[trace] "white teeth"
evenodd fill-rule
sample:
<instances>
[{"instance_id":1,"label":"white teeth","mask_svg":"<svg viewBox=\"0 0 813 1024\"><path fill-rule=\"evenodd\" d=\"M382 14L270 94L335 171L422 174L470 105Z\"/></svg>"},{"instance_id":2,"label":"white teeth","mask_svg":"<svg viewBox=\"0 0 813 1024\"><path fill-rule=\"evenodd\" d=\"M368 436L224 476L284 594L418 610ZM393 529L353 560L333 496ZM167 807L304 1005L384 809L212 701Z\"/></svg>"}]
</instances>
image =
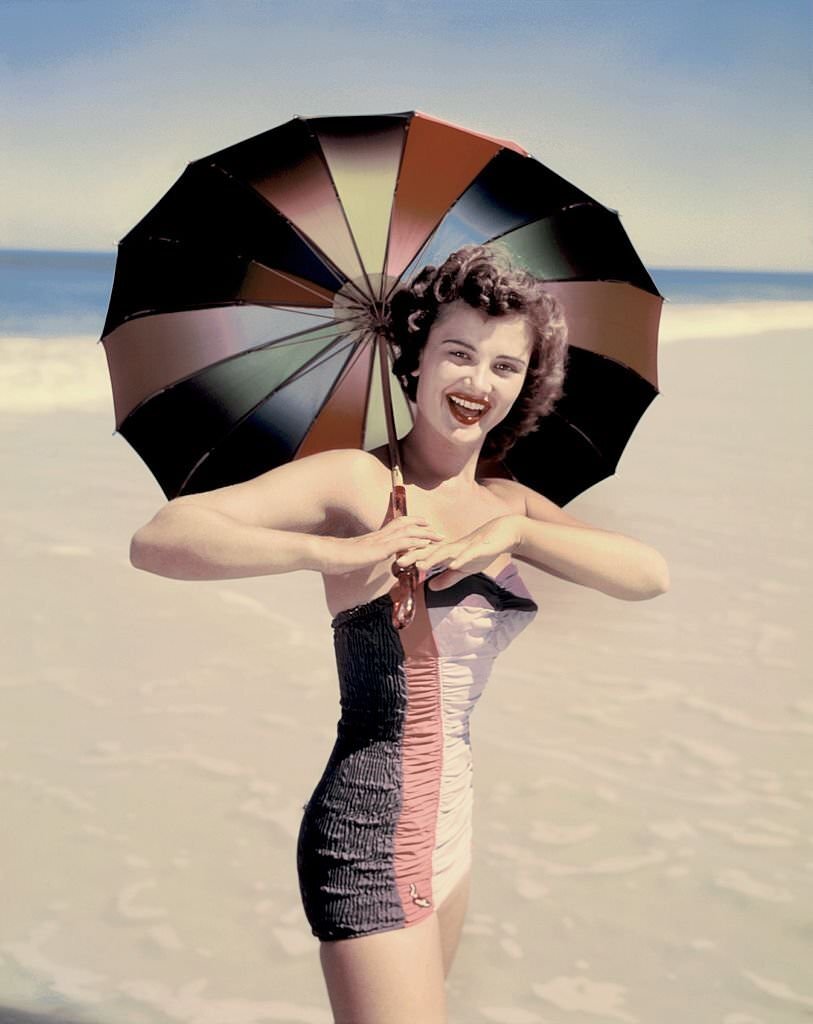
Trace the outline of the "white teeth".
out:
<instances>
[{"instance_id":1,"label":"white teeth","mask_svg":"<svg viewBox=\"0 0 813 1024\"><path fill-rule=\"evenodd\" d=\"M470 410L479 412L485 410L486 406L466 401L450 394L449 398L456 404Z\"/></svg>"}]
</instances>

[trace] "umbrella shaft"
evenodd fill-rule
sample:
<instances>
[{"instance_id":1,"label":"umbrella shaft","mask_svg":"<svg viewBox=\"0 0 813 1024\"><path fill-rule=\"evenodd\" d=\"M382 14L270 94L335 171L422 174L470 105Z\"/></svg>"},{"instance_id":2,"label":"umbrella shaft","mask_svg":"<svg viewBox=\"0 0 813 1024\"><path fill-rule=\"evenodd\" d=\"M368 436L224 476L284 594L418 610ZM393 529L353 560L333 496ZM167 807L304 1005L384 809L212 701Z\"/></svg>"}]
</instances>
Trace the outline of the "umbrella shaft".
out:
<instances>
[{"instance_id":1,"label":"umbrella shaft","mask_svg":"<svg viewBox=\"0 0 813 1024\"><path fill-rule=\"evenodd\" d=\"M390 384L390 374L386 340L383 334L378 334L376 339L379 349L379 362L384 403L384 408L393 485L393 510L395 515L406 515L406 497L401 469L401 460L392 407Z\"/></svg>"}]
</instances>

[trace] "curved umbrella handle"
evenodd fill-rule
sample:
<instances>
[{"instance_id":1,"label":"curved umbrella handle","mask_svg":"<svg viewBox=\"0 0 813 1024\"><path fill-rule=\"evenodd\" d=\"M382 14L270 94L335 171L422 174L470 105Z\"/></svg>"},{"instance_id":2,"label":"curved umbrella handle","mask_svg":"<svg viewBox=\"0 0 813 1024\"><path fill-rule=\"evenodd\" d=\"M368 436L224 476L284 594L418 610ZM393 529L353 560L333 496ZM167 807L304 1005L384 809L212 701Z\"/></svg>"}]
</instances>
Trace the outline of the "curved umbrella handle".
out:
<instances>
[{"instance_id":1,"label":"curved umbrella handle","mask_svg":"<svg viewBox=\"0 0 813 1024\"><path fill-rule=\"evenodd\" d=\"M398 582L398 590L393 603L393 614L392 621L396 629L402 629L413 620L415 609L415 593L418 581L418 570L414 565L406 566L399 566L395 560L391 566L391 570ZM394 484L392 493L393 517L407 515L406 504L406 492L403 484ZM406 552L398 552L398 557Z\"/></svg>"}]
</instances>

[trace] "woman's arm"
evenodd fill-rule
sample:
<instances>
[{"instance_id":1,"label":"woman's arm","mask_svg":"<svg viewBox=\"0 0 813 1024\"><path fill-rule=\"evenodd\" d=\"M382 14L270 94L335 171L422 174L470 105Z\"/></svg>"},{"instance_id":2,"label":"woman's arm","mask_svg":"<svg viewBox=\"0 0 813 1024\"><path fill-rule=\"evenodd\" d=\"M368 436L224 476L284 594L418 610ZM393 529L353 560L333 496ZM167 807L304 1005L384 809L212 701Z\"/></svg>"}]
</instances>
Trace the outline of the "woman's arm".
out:
<instances>
[{"instance_id":1,"label":"woman's arm","mask_svg":"<svg viewBox=\"0 0 813 1024\"><path fill-rule=\"evenodd\" d=\"M516 530L516 542L513 553L537 567L572 582L598 590L610 596L624 600L645 600L666 592L669 587L669 575L667 563L657 550L628 536L583 525L575 526L533 519L526 515L512 515Z\"/></svg>"},{"instance_id":2,"label":"woman's arm","mask_svg":"<svg viewBox=\"0 0 813 1024\"><path fill-rule=\"evenodd\" d=\"M182 580L232 579L304 570L320 571L327 558L326 547L334 538L247 524L211 508L190 505L173 507L171 502L151 521L134 534L130 547L130 562L136 568L170 578Z\"/></svg>"},{"instance_id":3,"label":"woman's arm","mask_svg":"<svg viewBox=\"0 0 813 1024\"><path fill-rule=\"evenodd\" d=\"M322 571L333 553L337 538L325 536L331 515L341 503L347 490L364 486L371 456L358 450L342 449L324 452L287 463L250 480L203 493L174 498L132 536L130 550L131 564L140 569L175 579L188 580L230 579L288 572L304 569Z\"/></svg>"},{"instance_id":4,"label":"woman's arm","mask_svg":"<svg viewBox=\"0 0 813 1024\"><path fill-rule=\"evenodd\" d=\"M666 592L670 584L668 566L662 555L650 546L617 532L599 529L573 516L550 500L516 481L494 478L485 482L514 512L510 517L515 530L515 542L512 552L536 567L569 581L598 590L610 596L625 600L645 600Z\"/></svg>"}]
</instances>

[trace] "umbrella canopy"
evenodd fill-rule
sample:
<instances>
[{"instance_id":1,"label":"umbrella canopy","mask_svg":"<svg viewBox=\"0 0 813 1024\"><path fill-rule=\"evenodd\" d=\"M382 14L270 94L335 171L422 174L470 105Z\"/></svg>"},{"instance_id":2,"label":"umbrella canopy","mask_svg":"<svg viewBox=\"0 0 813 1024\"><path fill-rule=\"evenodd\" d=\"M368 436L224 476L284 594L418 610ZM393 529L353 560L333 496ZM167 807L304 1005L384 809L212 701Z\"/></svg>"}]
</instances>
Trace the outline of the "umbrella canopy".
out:
<instances>
[{"instance_id":1,"label":"umbrella canopy","mask_svg":"<svg viewBox=\"0 0 813 1024\"><path fill-rule=\"evenodd\" d=\"M382 330L389 295L427 263L438 264L462 244L498 242L519 264L544 281L564 307L570 347L564 395L536 433L520 439L491 473L513 477L562 504L614 471L624 446L657 389L657 337L662 297L636 254L615 211L603 206L510 141L478 133L415 111L394 114L299 118L189 164L163 198L119 243L114 282L102 337L112 382L116 428L147 463L168 499L244 481L295 458L332 448L391 446L394 486L400 482L396 441L412 428L412 408L390 371L394 356Z\"/></svg>"}]
</instances>

